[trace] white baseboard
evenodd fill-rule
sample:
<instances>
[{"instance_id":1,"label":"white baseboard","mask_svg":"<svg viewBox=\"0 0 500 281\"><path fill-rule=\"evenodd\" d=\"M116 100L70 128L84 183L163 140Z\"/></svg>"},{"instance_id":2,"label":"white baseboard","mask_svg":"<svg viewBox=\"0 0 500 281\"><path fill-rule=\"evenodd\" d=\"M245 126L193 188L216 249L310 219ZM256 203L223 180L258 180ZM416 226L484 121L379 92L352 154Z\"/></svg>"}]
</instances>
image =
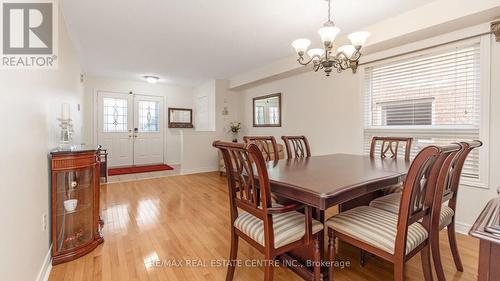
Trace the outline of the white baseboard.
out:
<instances>
[{"instance_id":1,"label":"white baseboard","mask_svg":"<svg viewBox=\"0 0 500 281\"><path fill-rule=\"evenodd\" d=\"M51 245L45 258L41 268L36 279L36 281L46 281L50 278L49 277L52 267L52 262L51 255L52 245Z\"/></svg>"},{"instance_id":2,"label":"white baseboard","mask_svg":"<svg viewBox=\"0 0 500 281\"><path fill-rule=\"evenodd\" d=\"M459 233L466 235L469 235L469 230L471 229L472 225L460 222L455 222L455 230L458 234Z\"/></svg>"},{"instance_id":3,"label":"white baseboard","mask_svg":"<svg viewBox=\"0 0 500 281\"><path fill-rule=\"evenodd\" d=\"M183 169L181 166L180 173L182 175L199 173L203 173L208 172L218 171L218 167L207 167L191 168Z\"/></svg>"}]
</instances>

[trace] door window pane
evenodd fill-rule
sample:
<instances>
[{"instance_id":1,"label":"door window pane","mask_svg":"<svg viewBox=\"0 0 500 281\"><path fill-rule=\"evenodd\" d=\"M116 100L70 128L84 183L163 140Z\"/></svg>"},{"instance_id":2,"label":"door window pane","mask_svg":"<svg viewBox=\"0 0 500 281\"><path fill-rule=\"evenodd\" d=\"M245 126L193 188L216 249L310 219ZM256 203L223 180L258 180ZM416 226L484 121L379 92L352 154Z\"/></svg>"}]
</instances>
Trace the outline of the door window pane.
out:
<instances>
[{"instance_id":1,"label":"door window pane","mask_svg":"<svg viewBox=\"0 0 500 281\"><path fill-rule=\"evenodd\" d=\"M115 98L103 98L103 132L127 132L128 128L128 108L127 99Z\"/></svg>"},{"instance_id":2,"label":"door window pane","mask_svg":"<svg viewBox=\"0 0 500 281\"><path fill-rule=\"evenodd\" d=\"M138 101L138 128L139 132L160 132L159 123L159 101Z\"/></svg>"}]
</instances>

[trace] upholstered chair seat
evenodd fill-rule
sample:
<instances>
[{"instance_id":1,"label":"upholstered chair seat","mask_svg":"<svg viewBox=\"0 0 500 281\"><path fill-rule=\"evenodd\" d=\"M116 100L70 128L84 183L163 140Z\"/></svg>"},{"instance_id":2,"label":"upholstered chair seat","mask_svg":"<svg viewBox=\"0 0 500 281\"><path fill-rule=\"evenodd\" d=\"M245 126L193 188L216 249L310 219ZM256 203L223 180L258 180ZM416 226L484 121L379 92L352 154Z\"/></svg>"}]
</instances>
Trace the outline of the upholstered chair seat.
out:
<instances>
[{"instance_id":1,"label":"upholstered chair seat","mask_svg":"<svg viewBox=\"0 0 500 281\"><path fill-rule=\"evenodd\" d=\"M305 234L305 217L302 213L296 212L288 212L290 213L276 214L272 215L273 219L274 241L274 247L279 248L299 240L303 238ZM264 225L263 221L247 212L242 212L236 219L233 226L235 227L261 245L265 245L265 240ZM323 224L319 221L312 219L312 233L315 234L323 229Z\"/></svg>"},{"instance_id":2,"label":"upholstered chair seat","mask_svg":"<svg viewBox=\"0 0 500 281\"><path fill-rule=\"evenodd\" d=\"M349 236L389 253L394 254L397 231L398 218L398 214L396 214L372 207L366 206L361 206L341 213L330 218L326 223L328 227L338 232ZM422 243L428 238L428 232L420 223L416 222L408 227L408 234L406 248L406 253L410 252Z\"/></svg>"},{"instance_id":3,"label":"upholstered chair seat","mask_svg":"<svg viewBox=\"0 0 500 281\"><path fill-rule=\"evenodd\" d=\"M370 202L369 206L379 209L395 214L398 214L400 205L401 197L401 192L396 192L398 193L393 193L388 195L377 198ZM450 224L453 218L454 214L454 210L446 205L443 205L441 208L439 224L441 229L443 229Z\"/></svg>"}]
</instances>

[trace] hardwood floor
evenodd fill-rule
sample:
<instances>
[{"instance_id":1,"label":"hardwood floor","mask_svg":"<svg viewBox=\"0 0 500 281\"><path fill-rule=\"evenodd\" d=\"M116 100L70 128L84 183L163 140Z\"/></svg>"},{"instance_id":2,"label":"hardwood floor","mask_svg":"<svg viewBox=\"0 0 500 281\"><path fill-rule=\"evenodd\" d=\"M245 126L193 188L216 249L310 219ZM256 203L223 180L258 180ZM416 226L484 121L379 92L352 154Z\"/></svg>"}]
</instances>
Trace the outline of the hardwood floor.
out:
<instances>
[{"instance_id":1,"label":"hardwood floor","mask_svg":"<svg viewBox=\"0 0 500 281\"><path fill-rule=\"evenodd\" d=\"M105 242L88 255L72 262L54 266L50 275L49 281L70 281L111 280L115 281L140 280L225 280L226 268L222 265L212 265L211 261L219 264L227 258L229 251L229 215L226 179L215 173L205 173L108 184L101 187L101 200L102 216L105 222L104 231ZM341 243L338 258L351 263L350 267L336 268L336 280L392 280L392 265L377 258L368 258L366 267L362 268L358 265L358 250ZM444 267L448 281L461 281L476 280L479 241L464 235L458 235L459 247L465 269L463 273L456 271L444 232L441 237ZM263 280L263 270L258 266L237 267L234 280ZM238 257L246 265L251 265L252 260L260 261L263 256L241 239ZM407 280L423 280L420 257L418 256L408 262L405 275ZM282 281L303 280L286 268L278 268L275 272L275 280Z\"/></svg>"}]
</instances>

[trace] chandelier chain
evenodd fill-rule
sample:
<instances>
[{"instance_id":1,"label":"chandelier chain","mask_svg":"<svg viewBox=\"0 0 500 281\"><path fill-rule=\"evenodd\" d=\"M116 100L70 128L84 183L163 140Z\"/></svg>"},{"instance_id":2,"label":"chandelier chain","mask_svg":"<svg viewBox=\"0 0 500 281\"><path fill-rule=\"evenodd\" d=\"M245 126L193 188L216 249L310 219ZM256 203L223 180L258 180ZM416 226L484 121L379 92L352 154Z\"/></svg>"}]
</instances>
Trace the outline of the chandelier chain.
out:
<instances>
[{"instance_id":1,"label":"chandelier chain","mask_svg":"<svg viewBox=\"0 0 500 281\"><path fill-rule=\"evenodd\" d=\"M328 22L331 22L331 0L328 0Z\"/></svg>"}]
</instances>

